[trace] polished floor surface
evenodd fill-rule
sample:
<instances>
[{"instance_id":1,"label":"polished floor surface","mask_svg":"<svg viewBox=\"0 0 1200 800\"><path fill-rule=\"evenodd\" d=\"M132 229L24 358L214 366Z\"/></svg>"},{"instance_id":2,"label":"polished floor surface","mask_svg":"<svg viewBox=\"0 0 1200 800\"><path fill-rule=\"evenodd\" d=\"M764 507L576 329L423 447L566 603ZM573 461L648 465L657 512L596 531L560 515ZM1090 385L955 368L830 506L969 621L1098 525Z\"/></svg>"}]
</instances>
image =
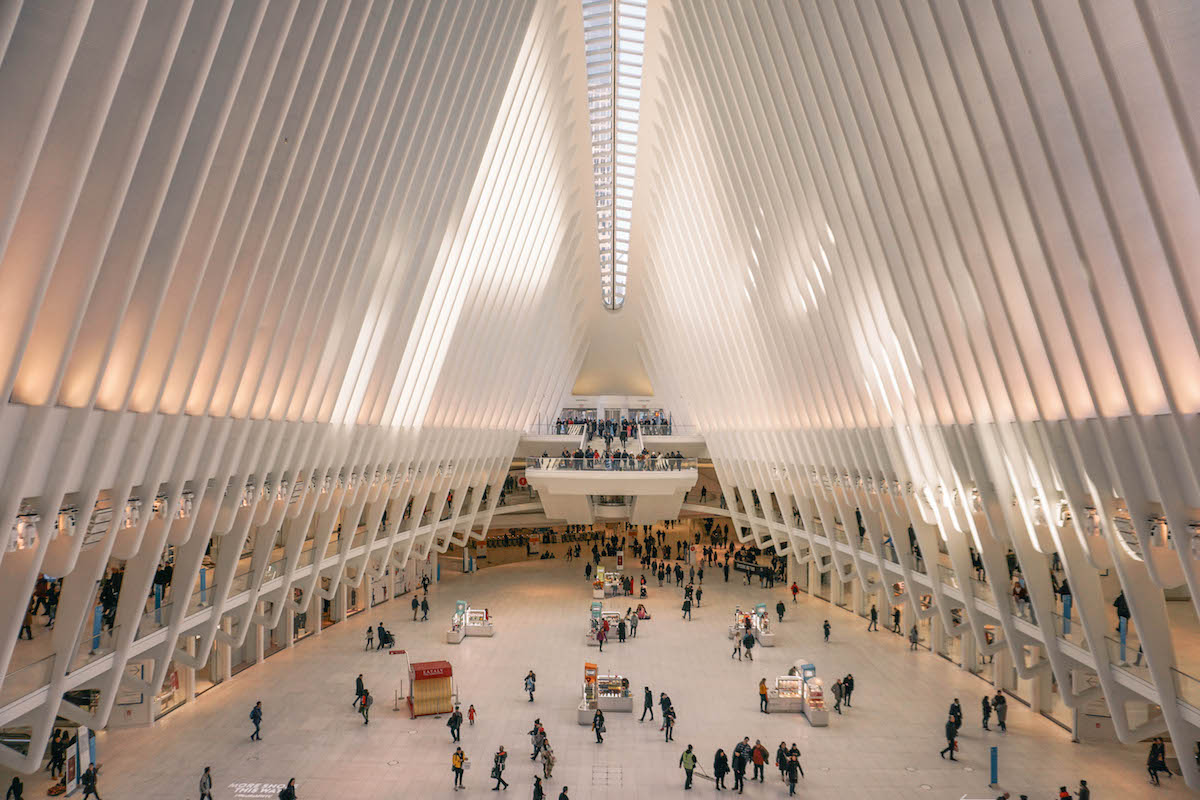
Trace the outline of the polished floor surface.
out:
<instances>
[{"instance_id":1,"label":"polished floor surface","mask_svg":"<svg viewBox=\"0 0 1200 800\"><path fill-rule=\"evenodd\" d=\"M202 766L212 765L217 799L264 796L263 787L296 777L300 798L450 797L452 744L444 720L392 711L392 697L402 672L403 658L362 649L366 622L383 620L416 660L450 660L463 707L473 703L479 716L475 727L464 729L463 748L475 767L467 773L465 794L488 793L491 755L502 744L512 753L506 775L513 797L529 798L534 768L528 759L532 718L540 717L559 759L546 793L553 800L565 784L572 800L674 796L682 794L681 751L694 743L707 773L717 746L730 750L743 735L762 740L772 752L781 740L798 743L806 776L798 793L805 798L992 798L1001 792L988 788L988 746L998 745L1002 789L1044 799L1086 777L1096 798L1193 796L1178 778L1158 790L1146 784L1142 747L1071 743L1068 732L1012 700L1008 736L981 731L977 706L988 684L927 651L909 652L905 641L886 632L868 633L858 617L802 594L778 629L778 647L756 649L754 662L732 660L726 631L735 603L774 602L785 593L720 581L719 570L706 570L703 600L690 622L680 619L680 590L652 586L647 604L655 618L641 625L637 640L606 645L603 655L583 643L591 594L580 564L554 560L496 566L471 575L447 575L431 592L430 622L413 623L404 597L381 605L275 655L145 729L101 733L98 743L104 798L193 797ZM584 661L598 661L602 673L617 673L672 697L679 717L674 743L664 743L658 724L610 713L605 744L575 722ZM762 676L770 681L803 656L813 660L828 682L851 671L857 680L853 707L825 728L813 728L798 714L759 714L756 686ZM444 635L455 598L491 609L497 636L448 646ZM966 709L959 763L939 759L946 708L956 695ZM361 671L378 700L369 727L352 710L354 678ZM250 743L249 709L257 698L265 705L262 743ZM766 785L746 787L748 796L787 796L776 772L768 770ZM536 702L528 703L521 681L530 668L538 674ZM819 627L826 617L833 626L832 642L822 644ZM697 775L695 793L714 794L714 786ZM605 603L624 611L628 601Z\"/></svg>"}]
</instances>

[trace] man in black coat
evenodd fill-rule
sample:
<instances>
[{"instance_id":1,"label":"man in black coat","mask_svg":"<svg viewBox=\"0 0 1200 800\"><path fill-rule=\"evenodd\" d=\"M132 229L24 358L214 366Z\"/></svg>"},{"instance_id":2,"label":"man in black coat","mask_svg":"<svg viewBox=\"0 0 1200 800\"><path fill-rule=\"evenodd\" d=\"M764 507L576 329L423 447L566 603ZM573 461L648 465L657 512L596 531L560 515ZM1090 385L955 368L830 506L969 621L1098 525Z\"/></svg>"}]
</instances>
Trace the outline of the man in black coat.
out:
<instances>
[{"instance_id":1,"label":"man in black coat","mask_svg":"<svg viewBox=\"0 0 1200 800\"><path fill-rule=\"evenodd\" d=\"M950 760L957 760L954 755L955 751L958 726L953 716L949 716L945 726L945 735L949 744L939 753L944 760L948 751L950 754Z\"/></svg>"},{"instance_id":2,"label":"man in black coat","mask_svg":"<svg viewBox=\"0 0 1200 800\"><path fill-rule=\"evenodd\" d=\"M364 693L364 684L361 672L356 679L356 694L355 699L352 703L352 707L357 708L358 705L361 698Z\"/></svg>"},{"instance_id":3,"label":"man in black coat","mask_svg":"<svg viewBox=\"0 0 1200 800\"><path fill-rule=\"evenodd\" d=\"M644 689L644 706L642 715L638 722L644 721L646 714L649 713L652 722L654 718L653 707L653 696L651 691L647 685Z\"/></svg>"}]
</instances>

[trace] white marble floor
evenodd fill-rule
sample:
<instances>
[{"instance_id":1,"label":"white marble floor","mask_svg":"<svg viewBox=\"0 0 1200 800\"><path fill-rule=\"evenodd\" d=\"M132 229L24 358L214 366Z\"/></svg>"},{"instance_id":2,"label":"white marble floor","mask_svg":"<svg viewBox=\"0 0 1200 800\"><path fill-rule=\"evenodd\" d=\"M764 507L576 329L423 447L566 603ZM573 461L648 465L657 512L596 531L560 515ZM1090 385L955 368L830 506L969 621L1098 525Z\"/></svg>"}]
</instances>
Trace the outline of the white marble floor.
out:
<instances>
[{"instance_id":1,"label":"white marble floor","mask_svg":"<svg viewBox=\"0 0 1200 800\"><path fill-rule=\"evenodd\" d=\"M781 739L799 744L806 776L798 793L804 798L988 798L988 745L999 745L1002 789L1044 799L1086 777L1096 798L1192 797L1178 778L1159 789L1147 786L1142 748L1071 743L1067 731L1011 701L1008 736L981 731L977 706L988 685L927 651L911 653L898 635L865 632L865 621L804 594L777 628L779 647L756 649L754 662L732 662L725 632L735 603L770 602L785 593L719 581L719 570L708 570L703 601L690 622L680 620L680 590L652 587L647 605L656 618L640 626L638 639L607 646L602 655L582 642L591 596L580 563L555 560L503 565L465 576L451 575L431 591L431 621L414 624L403 599L370 610L372 623L382 618L416 660L450 660L464 707L473 702L480 719L463 733L463 747L474 763L463 794L488 793L491 755L501 743L512 753L506 775L514 797L529 797L534 767L527 760L531 720L540 716L559 759L546 793L553 800L565 784L572 799L683 796L679 754L691 742L708 772L717 746L730 750L742 736L761 739L772 751ZM98 743L104 800L193 796L202 766L212 765L218 799L254 796L232 784L281 784L296 776L299 798L451 797L450 736L442 718L411 719L389 702L403 663L398 657L362 650L366 613L268 659L164 718L154 728L101 733ZM604 745L575 721L584 661L598 661L602 672L625 674L635 687L669 692L679 713L674 743L664 743L657 724L611 713ZM851 671L856 676L855 706L823 729L813 728L798 714L759 714L756 687L759 677L771 680L803 655L814 661L827 681ZM496 637L449 645L443 641L453 600L490 607L497 629ZM956 695L966 710L959 763L939 759L946 708ZM378 700L369 727L352 711L354 677L361 671ZM265 709L262 743L249 743L249 708L261 698ZM776 772L769 771L766 785L747 786L747 795L786 797ZM522 678L530 667L539 675L535 704L522 693ZM828 616L834 628L831 644L821 643L820 624ZM713 794L713 783L698 779L695 792Z\"/></svg>"}]
</instances>

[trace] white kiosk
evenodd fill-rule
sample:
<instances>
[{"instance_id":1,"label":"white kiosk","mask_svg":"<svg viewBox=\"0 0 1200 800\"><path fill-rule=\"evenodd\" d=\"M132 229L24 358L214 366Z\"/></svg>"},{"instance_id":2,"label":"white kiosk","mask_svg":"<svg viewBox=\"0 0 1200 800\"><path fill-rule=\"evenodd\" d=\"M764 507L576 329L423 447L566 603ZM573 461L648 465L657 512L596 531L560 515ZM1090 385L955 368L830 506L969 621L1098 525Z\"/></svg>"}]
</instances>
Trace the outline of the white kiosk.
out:
<instances>
[{"instance_id":1,"label":"white kiosk","mask_svg":"<svg viewBox=\"0 0 1200 800\"><path fill-rule=\"evenodd\" d=\"M829 714L825 704L823 682L816 674L815 665L805 659L801 659L789 670L789 674L797 677L801 680L802 698L802 704L801 711L813 727L823 727L829 725Z\"/></svg>"},{"instance_id":2,"label":"white kiosk","mask_svg":"<svg viewBox=\"0 0 1200 800\"><path fill-rule=\"evenodd\" d=\"M446 633L446 642L454 644L461 643L466 636L483 636L490 637L494 635L494 627L487 609L479 609L469 608L466 601L457 600L451 626Z\"/></svg>"},{"instance_id":3,"label":"white kiosk","mask_svg":"<svg viewBox=\"0 0 1200 800\"><path fill-rule=\"evenodd\" d=\"M618 611L604 611L601 602L593 601L591 605L589 628L585 638L585 645L599 647L599 642L596 636L606 620L609 624L609 630L608 635L611 639L617 637L617 628L623 617Z\"/></svg>"},{"instance_id":4,"label":"white kiosk","mask_svg":"<svg viewBox=\"0 0 1200 800\"><path fill-rule=\"evenodd\" d=\"M577 723L584 726L591 725L595 711L633 713L633 700L630 682L626 677L618 675L599 675L597 665L585 662L584 673L583 696L577 710Z\"/></svg>"},{"instance_id":5,"label":"white kiosk","mask_svg":"<svg viewBox=\"0 0 1200 800\"><path fill-rule=\"evenodd\" d=\"M752 616L752 631L759 645L765 647L773 647L775 643L775 635L766 603L758 603Z\"/></svg>"}]
</instances>

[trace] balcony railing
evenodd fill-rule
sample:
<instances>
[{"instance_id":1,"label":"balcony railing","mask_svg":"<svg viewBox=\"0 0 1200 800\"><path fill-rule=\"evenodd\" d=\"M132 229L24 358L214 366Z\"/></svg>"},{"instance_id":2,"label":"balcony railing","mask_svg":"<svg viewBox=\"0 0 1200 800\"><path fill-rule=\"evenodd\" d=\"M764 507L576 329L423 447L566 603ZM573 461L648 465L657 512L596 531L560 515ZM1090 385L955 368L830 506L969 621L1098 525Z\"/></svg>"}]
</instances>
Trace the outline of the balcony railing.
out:
<instances>
[{"instance_id":1,"label":"balcony railing","mask_svg":"<svg viewBox=\"0 0 1200 800\"><path fill-rule=\"evenodd\" d=\"M540 470L571 470L600 472L609 471L670 471L693 470L697 468L697 458L653 457L647 456L639 459L589 458L566 458L552 457L527 459L527 469Z\"/></svg>"}]
</instances>

